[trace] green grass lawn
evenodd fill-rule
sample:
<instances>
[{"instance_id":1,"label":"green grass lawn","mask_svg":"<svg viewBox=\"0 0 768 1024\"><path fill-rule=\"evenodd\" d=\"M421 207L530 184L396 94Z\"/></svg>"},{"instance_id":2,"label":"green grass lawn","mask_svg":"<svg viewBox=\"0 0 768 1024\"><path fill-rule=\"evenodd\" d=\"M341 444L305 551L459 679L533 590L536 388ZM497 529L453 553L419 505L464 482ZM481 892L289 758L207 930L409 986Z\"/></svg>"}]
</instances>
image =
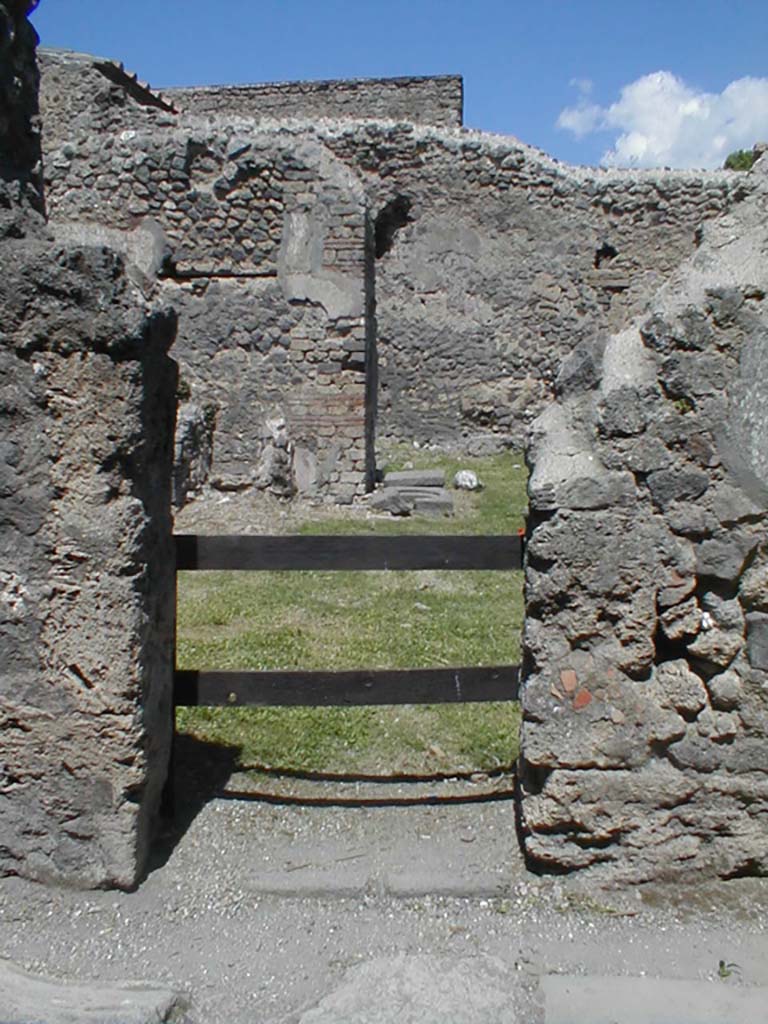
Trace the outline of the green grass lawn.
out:
<instances>
[{"instance_id":1,"label":"green grass lawn","mask_svg":"<svg viewBox=\"0 0 768 1024\"><path fill-rule=\"evenodd\" d=\"M420 572L383 572L181 573L179 579L177 659L180 668L279 669L419 668L435 666L488 665L518 662L522 611L522 573L424 571ZM240 764L304 771L379 773L483 770L511 764L517 753L519 710L515 703L347 708L199 708L178 710L178 728L204 741L240 747ZM521 456L506 455L459 461L434 453L399 453L388 468L401 468L404 463L445 468L449 481L458 467L474 468L486 487L474 494L458 493L455 517L394 519L334 516L332 509L299 525L299 532L319 534L378 533L513 533L522 525L526 505L524 465Z\"/></svg>"}]
</instances>

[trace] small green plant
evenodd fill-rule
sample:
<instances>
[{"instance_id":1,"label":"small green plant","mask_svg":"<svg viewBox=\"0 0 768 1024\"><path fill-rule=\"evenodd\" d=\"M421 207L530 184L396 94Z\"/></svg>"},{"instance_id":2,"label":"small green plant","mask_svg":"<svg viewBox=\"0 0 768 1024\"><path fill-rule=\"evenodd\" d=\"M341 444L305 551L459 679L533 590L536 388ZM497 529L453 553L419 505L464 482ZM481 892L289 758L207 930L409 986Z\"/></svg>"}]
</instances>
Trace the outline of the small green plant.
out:
<instances>
[{"instance_id":1,"label":"small green plant","mask_svg":"<svg viewBox=\"0 0 768 1024\"><path fill-rule=\"evenodd\" d=\"M728 963L723 960L720 960L718 966L718 975L721 979L725 979L729 977L734 973L740 973L740 967L737 963L733 962Z\"/></svg>"},{"instance_id":2,"label":"small green plant","mask_svg":"<svg viewBox=\"0 0 768 1024\"><path fill-rule=\"evenodd\" d=\"M738 149L730 153L725 160L724 167L726 169L737 171L746 171L750 170L756 161L757 155L753 150Z\"/></svg>"},{"instance_id":3,"label":"small green plant","mask_svg":"<svg viewBox=\"0 0 768 1024\"><path fill-rule=\"evenodd\" d=\"M684 415L694 411L694 404L690 399L686 397L675 399L674 403L674 407L679 414Z\"/></svg>"}]
</instances>

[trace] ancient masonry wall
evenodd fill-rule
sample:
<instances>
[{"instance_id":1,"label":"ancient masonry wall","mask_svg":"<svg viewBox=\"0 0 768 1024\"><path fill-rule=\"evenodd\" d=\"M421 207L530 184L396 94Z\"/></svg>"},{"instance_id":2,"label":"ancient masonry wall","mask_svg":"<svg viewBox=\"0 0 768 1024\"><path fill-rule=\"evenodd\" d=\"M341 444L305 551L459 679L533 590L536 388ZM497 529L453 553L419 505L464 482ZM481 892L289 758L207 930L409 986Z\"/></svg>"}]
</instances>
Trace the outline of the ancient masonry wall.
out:
<instances>
[{"instance_id":1,"label":"ancient masonry wall","mask_svg":"<svg viewBox=\"0 0 768 1024\"><path fill-rule=\"evenodd\" d=\"M338 502L363 494L372 477L372 446L366 447L366 369L371 363L369 228L364 194L354 175L314 140L263 134L250 121L235 127L168 125L166 112L141 106L123 95L131 114L104 112L102 130L72 134L60 148L47 152L46 177L53 220L60 236L70 236L83 221L108 229L110 243L122 249L133 264L140 264L149 234L166 247L156 258L165 294L180 314L179 338L174 352L182 365L182 396L175 482L178 503L207 481L223 489L270 488L278 494L331 492Z\"/></svg>"},{"instance_id":2,"label":"ancient masonry wall","mask_svg":"<svg viewBox=\"0 0 768 1024\"><path fill-rule=\"evenodd\" d=\"M551 398L558 363L579 341L616 328L640 312L667 275L695 250L701 224L729 209L750 192L749 177L729 172L624 173L568 168L511 139L432 127L342 121L257 125L227 117L177 118L124 94L96 117L97 132L65 125L43 75L49 202L54 223L84 220L127 230L148 218L160 225L171 243L165 273L169 288L183 284L178 352L191 401L180 417L177 484L179 498L207 481L223 487L266 486L285 494L295 488L347 501L370 482L373 431L363 428L370 455L362 457L361 423L372 423L374 399L378 406L376 432L383 439L436 442L476 451L522 445L525 429ZM261 167L262 191L225 184L232 172L248 176L248 155L229 157L254 133L290 154L314 146L316 220L332 225L336 213L323 196L322 168L333 166L359 209L357 241L343 224L348 256L357 247L355 260L342 269L352 290L352 274L366 267L368 303L361 324L287 294L274 254L281 248L285 218L281 161ZM337 425L331 404L322 423L289 405L299 380L303 397L332 392L342 422ZM194 151L216 137L223 184L216 186L216 170ZM330 243L320 262L331 266L341 251ZM74 88L94 92L78 72ZM369 245L361 242L366 215L370 225ZM55 98L64 92L60 63ZM290 169L293 176L314 173L306 167ZM378 384L373 395L374 360L378 359ZM295 329L298 314L313 321ZM341 448L328 438L339 433Z\"/></svg>"},{"instance_id":3,"label":"ancient masonry wall","mask_svg":"<svg viewBox=\"0 0 768 1024\"><path fill-rule=\"evenodd\" d=\"M531 862L559 870L590 866L624 880L760 874L768 871L768 544L768 416L768 276L763 255L768 237L768 165L755 167L753 183L764 183L754 196L705 231L700 251L656 295L649 315L612 337L580 346L564 363L557 380L558 399L533 425L529 449L531 517L526 569L521 804L525 847Z\"/></svg>"},{"instance_id":4,"label":"ancient masonry wall","mask_svg":"<svg viewBox=\"0 0 768 1024\"><path fill-rule=\"evenodd\" d=\"M121 258L100 245L58 245L48 232L36 202L25 203L39 156L30 122L24 164L18 168L13 237L0 238L0 311L0 666L0 872L80 886L134 886L144 867L169 757L173 588L170 488L176 371L166 352L173 339L173 316L149 309L125 274ZM0 3L1 69L8 53L23 82L34 78L34 35L24 17L28 3ZM9 124L24 125L15 97L11 99Z\"/></svg>"},{"instance_id":5,"label":"ancient masonry wall","mask_svg":"<svg viewBox=\"0 0 768 1024\"><path fill-rule=\"evenodd\" d=\"M297 118L304 120L329 119L366 119L402 121L448 127L461 127L463 115L463 84L461 76L446 76L335 80L261 84L244 86L218 86L165 89L164 96L187 114L210 115L220 118L248 117L255 120Z\"/></svg>"},{"instance_id":6,"label":"ancient masonry wall","mask_svg":"<svg viewBox=\"0 0 768 1024\"><path fill-rule=\"evenodd\" d=\"M745 176L727 172L611 172L565 166L511 139L477 133L441 131L408 125L343 125L321 129L322 141L362 176L372 213L381 230L376 282L380 377L378 433L381 437L444 443L479 449L522 444L526 426L553 396L552 386L561 359L580 341L617 328L639 313L666 277L695 250L701 225L737 204L751 188Z\"/></svg>"}]
</instances>

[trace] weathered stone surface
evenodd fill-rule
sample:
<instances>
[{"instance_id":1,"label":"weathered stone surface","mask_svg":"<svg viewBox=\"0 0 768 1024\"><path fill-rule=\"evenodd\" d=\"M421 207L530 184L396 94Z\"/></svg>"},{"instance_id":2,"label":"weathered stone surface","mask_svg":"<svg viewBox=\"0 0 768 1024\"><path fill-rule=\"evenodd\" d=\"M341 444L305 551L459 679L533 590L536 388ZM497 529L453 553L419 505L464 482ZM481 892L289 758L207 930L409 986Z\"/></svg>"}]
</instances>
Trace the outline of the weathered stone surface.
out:
<instances>
[{"instance_id":1,"label":"weathered stone surface","mask_svg":"<svg viewBox=\"0 0 768 1024\"><path fill-rule=\"evenodd\" d=\"M756 382L759 359L753 338L766 335L768 313L761 299L747 308L743 292L730 286L728 301L715 300L718 279L733 281L732 258L750 279L749 293L764 295L768 284L764 262L765 230L747 206L735 224L712 227L712 240L656 298L657 311L630 340L627 330L605 342L601 378L561 398L533 423L529 443L531 507L526 563L521 808L525 848L532 861L558 870L591 867L619 879L760 873L768 866L764 771L768 717L768 620L764 544L766 521L764 450L768 443L766 375ZM584 484L630 476L632 486L602 487L609 501L575 508L572 497ZM621 381L622 355L634 365L637 381ZM640 389L649 399L642 406L635 395Z\"/></svg>"},{"instance_id":2,"label":"weathered stone surface","mask_svg":"<svg viewBox=\"0 0 768 1024\"><path fill-rule=\"evenodd\" d=\"M109 984L63 982L27 972L7 960L0 960L0 991L2 995L2 1024L109 1024L191 1024L186 997L164 988L137 983Z\"/></svg>"},{"instance_id":3,"label":"weathered stone surface","mask_svg":"<svg viewBox=\"0 0 768 1024\"><path fill-rule=\"evenodd\" d=\"M383 481L385 487L424 487L445 488L445 474L444 470L426 469L413 469L409 470L395 471L386 473Z\"/></svg>"},{"instance_id":4,"label":"weathered stone surface","mask_svg":"<svg viewBox=\"0 0 768 1024\"><path fill-rule=\"evenodd\" d=\"M395 515L408 515L412 513L439 516L453 514L453 499L450 493L443 488L432 486L425 487L405 486L392 487L387 485L383 489L372 494L368 501L369 507L377 511L388 512Z\"/></svg>"},{"instance_id":5,"label":"weathered stone surface","mask_svg":"<svg viewBox=\"0 0 768 1024\"><path fill-rule=\"evenodd\" d=\"M167 309L149 309L126 275L122 258L101 246L55 244L41 226L36 157L34 34L24 19L29 4L0 4L0 132L11 134L12 154L1 137L0 240L2 333L0 339L0 726L4 741L0 766L0 872L80 886L134 886L144 867L169 757L171 733L171 671L169 653L173 635L173 559L170 490L177 369L166 353L174 337L175 318Z\"/></svg>"},{"instance_id":6,"label":"weathered stone surface","mask_svg":"<svg viewBox=\"0 0 768 1024\"><path fill-rule=\"evenodd\" d=\"M707 692L700 677L691 671L683 658L676 661L663 663L657 666L654 673L654 686L659 696L660 707L670 707L682 714L695 717L707 704Z\"/></svg>"},{"instance_id":7,"label":"weathered stone surface","mask_svg":"<svg viewBox=\"0 0 768 1024\"><path fill-rule=\"evenodd\" d=\"M26 16L31 4L23 0L4 0L0 5L0 109L3 113L0 119L0 239L44 234L41 143L38 109L38 72L34 56L37 36Z\"/></svg>"},{"instance_id":8,"label":"weathered stone surface","mask_svg":"<svg viewBox=\"0 0 768 1024\"><path fill-rule=\"evenodd\" d=\"M350 969L339 987L313 1008L302 1014L299 1024L446 1024L518 1024L543 1022L542 1011L531 981L500 960L489 956L455 957L400 954L394 957L378 957Z\"/></svg>"},{"instance_id":9,"label":"weathered stone surface","mask_svg":"<svg viewBox=\"0 0 768 1024\"><path fill-rule=\"evenodd\" d=\"M177 418L173 472L173 504L177 507L182 506L190 495L194 495L205 485L209 478L212 465L212 450L216 411L214 406L201 407L194 402L188 402L180 407Z\"/></svg>"},{"instance_id":10,"label":"weathered stone surface","mask_svg":"<svg viewBox=\"0 0 768 1024\"><path fill-rule=\"evenodd\" d=\"M768 614L757 612L752 612L746 616L747 628L747 653L751 667L764 671L768 671Z\"/></svg>"}]
</instances>

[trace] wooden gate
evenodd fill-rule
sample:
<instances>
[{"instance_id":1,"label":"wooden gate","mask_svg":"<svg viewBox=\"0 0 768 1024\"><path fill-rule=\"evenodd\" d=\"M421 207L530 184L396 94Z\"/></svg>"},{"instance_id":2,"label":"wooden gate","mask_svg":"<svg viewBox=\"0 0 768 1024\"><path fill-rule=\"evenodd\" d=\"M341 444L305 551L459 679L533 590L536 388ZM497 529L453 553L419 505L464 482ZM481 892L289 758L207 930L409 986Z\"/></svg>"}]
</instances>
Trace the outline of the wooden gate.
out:
<instances>
[{"instance_id":1,"label":"wooden gate","mask_svg":"<svg viewBox=\"0 0 768 1024\"><path fill-rule=\"evenodd\" d=\"M360 669L345 671L174 671L174 706L335 706L497 701L518 699L519 665L389 670ZM397 535L393 536L222 536L176 535L176 571L203 570L322 570L514 570L522 567L524 536L521 530L518 535L482 536Z\"/></svg>"}]
</instances>

